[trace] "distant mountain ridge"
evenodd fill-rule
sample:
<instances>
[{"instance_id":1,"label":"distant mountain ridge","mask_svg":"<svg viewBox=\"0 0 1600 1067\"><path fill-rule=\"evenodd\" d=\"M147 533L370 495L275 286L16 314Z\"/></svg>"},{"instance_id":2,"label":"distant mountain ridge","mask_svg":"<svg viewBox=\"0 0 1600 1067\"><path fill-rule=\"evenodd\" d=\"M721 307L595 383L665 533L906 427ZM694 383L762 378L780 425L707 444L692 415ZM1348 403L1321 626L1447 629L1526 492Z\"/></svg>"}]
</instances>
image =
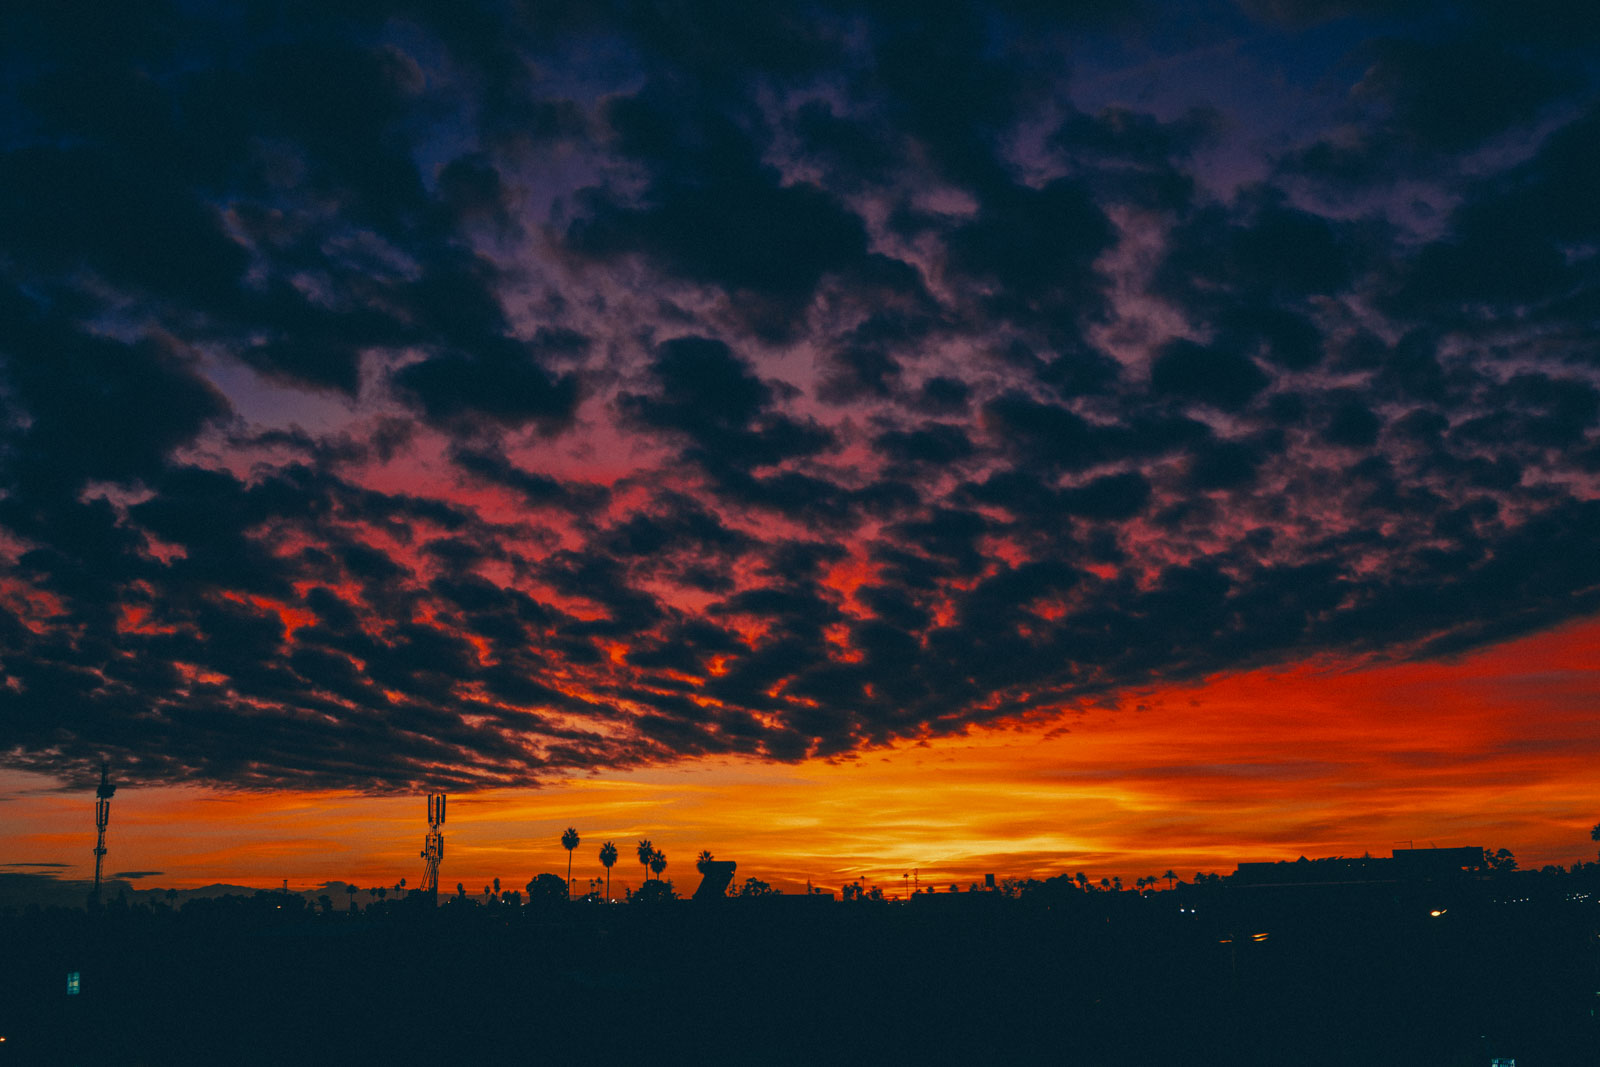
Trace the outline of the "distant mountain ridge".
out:
<instances>
[{"instance_id":1,"label":"distant mountain ridge","mask_svg":"<svg viewBox=\"0 0 1600 1067\"><path fill-rule=\"evenodd\" d=\"M93 885L92 880L58 877L49 873L0 870L0 909L25 908L29 906L85 908ZM124 896L130 904L161 903L180 907L188 900L236 895L249 896L259 892L283 891L277 887L248 886L228 883L214 883L190 889L177 889L170 898L168 887L137 888L130 880L114 878L102 882L102 899L108 903ZM347 883L336 881L306 889L289 890L313 904L319 896L328 895L336 908L348 907ZM366 894L366 888L357 887L357 894Z\"/></svg>"}]
</instances>

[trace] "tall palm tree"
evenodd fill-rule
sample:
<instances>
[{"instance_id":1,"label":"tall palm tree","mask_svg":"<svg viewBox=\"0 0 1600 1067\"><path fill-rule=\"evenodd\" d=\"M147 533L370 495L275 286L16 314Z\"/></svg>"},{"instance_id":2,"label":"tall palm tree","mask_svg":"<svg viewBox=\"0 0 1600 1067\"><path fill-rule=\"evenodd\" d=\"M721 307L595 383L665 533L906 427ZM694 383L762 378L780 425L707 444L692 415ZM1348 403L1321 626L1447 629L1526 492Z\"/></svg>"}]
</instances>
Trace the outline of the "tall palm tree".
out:
<instances>
[{"instance_id":1,"label":"tall palm tree","mask_svg":"<svg viewBox=\"0 0 1600 1067\"><path fill-rule=\"evenodd\" d=\"M1165 879L1169 882L1169 891L1173 888L1173 884L1177 877L1175 871L1169 868L1161 877Z\"/></svg>"},{"instance_id":2,"label":"tall palm tree","mask_svg":"<svg viewBox=\"0 0 1600 1067\"><path fill-rule=\"evenodd\" d=\"M658 880L667 865L667 859L664 853L659 850L655 850L649 865Z\"/></svg>"},{"instance_id":3,"label":"tall palm tree","mask_svg":"<svg viewBox=\"0 0 1600 1067\"><path fill-rule=\"evenodd\" d=\"M611 869L618 859L618 851L613 842L607 841L600 847L599 858L606 870L606 896L608 903L610 900L610 893L609 884Z\"/></svg>"},{"instance_id":4,"label":"tall palm tree","mask_svg":"<svg viewBox=\"0 0 1600 1067\"><path fill-rule=\"evenodd\" d=\"M643 839L637 844L636 851L639 861L645 868L645 874L647 881L650 873L650 864L656 852L651 841L647 839Z\"/></svg>"},{"instance_id":5,"label":"tall palm tree","mask_svg":"<svg viewBox=\"0 0 1600 1067\"><path fill-rule=\"evenodd\" d=\"M575 828L569 827L562 833L561 842L563 846L569 853L569 869L567 883L569 900L571 893L571 883L572 853L580 844L579 835Z\"/></svg>"},{"instance_id":6,"label":"tall palm tree","mask_svg":"<svg viewBox=\"0 0 1600 1067\"><path fill-rule=\"evenodd\" d=\"M697 869L700 873L704 874L709 863L713 862L713 854L708 850L702 850L697 859L696 863Z\"/></svg>"}]
</instances>

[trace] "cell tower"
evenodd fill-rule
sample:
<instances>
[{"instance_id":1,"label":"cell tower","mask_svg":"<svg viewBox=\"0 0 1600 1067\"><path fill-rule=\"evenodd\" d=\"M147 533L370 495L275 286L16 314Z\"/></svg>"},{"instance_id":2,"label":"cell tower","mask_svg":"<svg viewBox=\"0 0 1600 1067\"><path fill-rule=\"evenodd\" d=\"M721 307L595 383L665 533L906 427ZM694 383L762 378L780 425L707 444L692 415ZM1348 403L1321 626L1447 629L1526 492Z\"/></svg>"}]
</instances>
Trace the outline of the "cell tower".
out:
<instances>
[{"instance_id":1,"label":"cell tower","mask_svg":"<svg viewBox=\"0 0 1600 1067\"><path fill-rule=\"evenodd\" d=\"M441 829L445 821L446 807L446 794L428 794L428 813L430 829L425 839L425 846L420 856L425 860L425 869L421 889L433 899L437 899L439 868L444 852L444 840Z\"/></svg>"},{"instance_id":2,"label":"cell tower","mask_svg":"<svg viewBox=\"0 0 1600 1067\"><path fill-rule=\"evenodd\" d=\"M105 847L105 836L109 821L110 801L117 787L110 783L108 775L109 767L108 763L102 761L102 776L97 791L96 815L97 835L97 844L94 850L95 860L95 875L91 901L95 906L100 902L103 861L107 851Z\"/></svg>"}]
</instances>

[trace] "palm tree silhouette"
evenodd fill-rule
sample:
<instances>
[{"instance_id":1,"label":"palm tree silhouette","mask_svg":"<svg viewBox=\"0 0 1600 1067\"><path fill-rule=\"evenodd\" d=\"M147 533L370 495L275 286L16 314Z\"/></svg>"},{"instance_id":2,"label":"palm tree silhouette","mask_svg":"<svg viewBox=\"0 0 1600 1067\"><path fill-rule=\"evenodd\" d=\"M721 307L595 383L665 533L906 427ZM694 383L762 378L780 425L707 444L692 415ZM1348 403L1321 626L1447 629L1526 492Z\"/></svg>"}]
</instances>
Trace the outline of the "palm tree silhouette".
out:
<instances>
[{"instance_id":1,"label":"palm tree silhouette","mask_svg":"<svg viewBox=\"0 0 1600 1067\"><path fill-rule=\"evenodd\" d=\"M664 853L659 850L655 850L649 865L651 869L659 879L667 864L667 859Z\"/></svg>"},{"instance_id":2,"label":"palm tree silhouette","mask_svg":"<svg viewBox=\"0 0 1600 1067\"><path fill-rule=\"evenodd\" d=\"M613 842L607 841L600 847L599 858L606 870L606 897L608 902L611 900L609 885L611 869L618 859L618 851Z\"/></svg>"},{"instance_id":3,"label":"palm tree silhouette","mask_svg":"<svg viewBox=\"0 0 1600 1067\"><path fill-rule=\"evenodd\" d=\"M706 870L706 865L713 862L713 854L708 850L702 850L697 859L696 863L697 869L700 873L704 874Z\"/></svg>"},{"instance_id":4,"label":"palm tree silhouette","mask_svg":"<svg viewBox=\"0 0 1600 1067\"><path fill-rule=\"evenodd\" d=\"M637 844L636 851L640 863L645 867L646 879L649 879L651 862L656 853L651 840L643 839Z\"/></svg>"},{"instance_id":5,"label":"palm tree silhouette","mask_svg":"<svg viewBox=\"0 0 1600 1067\"><path fill-rule=\"evenodd\" d=\"M571 893L571 883L572 853L580 844L579 835L575 828L569 827L562 833L561 842L563 846L569 853L569 868L567 880L568 894L569 900Z\"/></svg>"},{"instance_id":6,"label":"palm tree silhouette","mask_svg":"<svg viewBox=\"0 0 1600 1067\"><path fill-rule=\"evenodd\" d=\"M1173 889L1173 883L1178 877L1173 869L1169 869L1161 877L1165 878L1169 883L1169 890Z\"/></svg>"}]
</instances>

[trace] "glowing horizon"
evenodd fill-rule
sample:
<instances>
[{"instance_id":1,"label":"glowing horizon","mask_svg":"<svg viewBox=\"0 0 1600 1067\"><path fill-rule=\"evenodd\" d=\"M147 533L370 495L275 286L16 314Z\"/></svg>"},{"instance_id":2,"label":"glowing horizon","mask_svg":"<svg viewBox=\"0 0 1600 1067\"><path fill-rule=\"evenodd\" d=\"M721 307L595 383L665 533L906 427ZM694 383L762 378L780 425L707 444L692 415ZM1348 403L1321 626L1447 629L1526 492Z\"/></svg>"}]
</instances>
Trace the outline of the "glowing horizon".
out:
<instances>
[{"instance_id":1,"label":"glowing horizon","mask_svg":"<svg viewBox=\"0 0 1600 1067\"><path fill-rule=\"evenodd\" d=\"M569 824L581 832L572 872L579 892L605 871L594 856L602 840L613 839L622 854L611 875L614 895L641 883L633 845L647 837L668 854L667 876L685 892L699 881L692 862L702 848L739 863L738 879L754 876L792 893L810 883L833 891L857 878L895 893L914 868L923 887L1086 871L1092 878L1227 872L1239 861L1375 854L1406 844L1511 848L1524 868L1588 858L1588 829L1600 807L1600 785L1589 772L1600 753L1600 720L1592 712L1600 623L1585 622L1462 656L1452 661L1352 667L1324 664L1230 674L1192 686L1147 691L1063 721L976 730L972 736L895 745L843 761L775 765L721 758L670 767L568 779L539 789L452 795L441 890L463 883L472 895L493 878L518 890L537 872L566 873L559 834ZM302 889L337 880L365 887L417 881L425 822L422 797L124 787L113 802L107 871L161 870L136 886L186 889L217 882ZM0 852L21 862L68 862L77 877L92 871L92 799L13 772L3 778L8 815ZM1538 737L1525 735L1530 715L1542 726Z\"/></svg>"}]
</instances>

